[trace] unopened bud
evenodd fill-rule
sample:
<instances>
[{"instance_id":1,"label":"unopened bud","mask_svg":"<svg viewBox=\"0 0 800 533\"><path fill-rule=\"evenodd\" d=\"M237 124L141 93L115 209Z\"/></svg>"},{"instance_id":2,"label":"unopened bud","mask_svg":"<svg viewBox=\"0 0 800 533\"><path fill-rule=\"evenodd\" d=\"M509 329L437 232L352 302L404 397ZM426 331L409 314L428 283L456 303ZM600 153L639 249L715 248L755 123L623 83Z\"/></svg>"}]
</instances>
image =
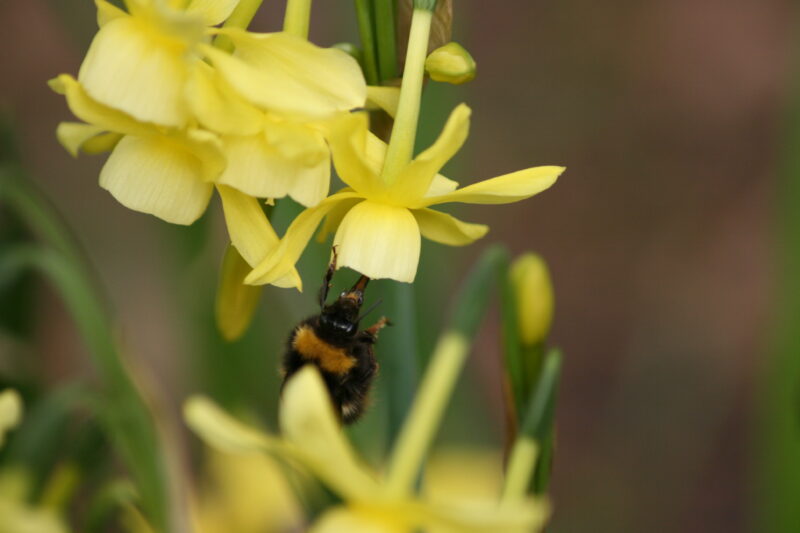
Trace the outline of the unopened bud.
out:
<instances>
[{"instance_id":1,"label":"unopened bud","mask_svg":"<svg viewBox=\"0 0 800 533\"><path fill-rule=\"evenodd\" d=\"M427 58L425 62L425 68L432 80L454 84L461 84L473 80L476 74L476 64L469 52L456 42L449 42L449 43L433 51Z\"/></svg>"},{"instance_id":2,"label":"unopened bud","mask_svg":"<svg viewBox=\"0 0 800 533\"><path fill-rule=\"evenodd\" d=\"M553 320L554 297L553 289L547 265L541 257L532 253L526 253L515 260L511 266L510 277L514 289L517 305L518 325L522 344L526 346L532 346L543 341L549 332Z\"/></svg>"},{"instance_id":3,"label":"unopened bud","mask_svg":"<svg viewBox=\"0 0 800 533\"><path fill-rule=\"evenodd\" d=\"M218 329L225 340L230 341L236 340L246 331L252 320L261 294L261 286L244 285L244 279L251 270L251 268L234 247L229 245L225 253L222 264L215 306L215 316Z\"/></svg>"},{"instance_id":4,"label":"unopened bud","mask_svg":"<svg viewBox=\"0 0 800 533\"><path fill-rule=\"evenodd\" d=\"M23 408L22 399L16 390L8 389L0 393L0 448L3 444L5 439L5 433L19 424L21 420Z\"/></svg>"}]
</instances>

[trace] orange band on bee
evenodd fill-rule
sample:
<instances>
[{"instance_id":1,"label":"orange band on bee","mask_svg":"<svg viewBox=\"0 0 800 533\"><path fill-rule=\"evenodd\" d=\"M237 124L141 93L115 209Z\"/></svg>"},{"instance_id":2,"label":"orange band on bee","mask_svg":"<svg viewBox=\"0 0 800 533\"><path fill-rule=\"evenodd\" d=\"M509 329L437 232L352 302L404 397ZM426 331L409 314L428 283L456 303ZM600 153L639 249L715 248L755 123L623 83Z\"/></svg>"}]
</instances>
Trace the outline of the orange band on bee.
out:
<instances>
[{"instance_id":1,"label":"orange band on bee","mask_svg":"<svg viewBox=\"0 0 800 533\"><path fill-rule=\"evenodd\" d=\"M304 325L297 329L295 336L292 342L292 347L305 359L316 363L323 370L335 374L339 374L344 373L351 369L356 363L356 359L348 355L345 349L332 346L320 339L308 325Z\"/></svg>"}]
</instances>

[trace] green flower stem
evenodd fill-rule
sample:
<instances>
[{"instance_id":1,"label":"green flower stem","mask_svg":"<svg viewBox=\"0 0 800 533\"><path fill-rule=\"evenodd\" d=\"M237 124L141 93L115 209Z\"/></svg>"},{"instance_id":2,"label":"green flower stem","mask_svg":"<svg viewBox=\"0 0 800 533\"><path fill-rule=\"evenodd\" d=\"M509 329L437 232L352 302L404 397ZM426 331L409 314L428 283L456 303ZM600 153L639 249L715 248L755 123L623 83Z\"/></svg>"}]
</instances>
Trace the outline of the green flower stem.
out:
<instances>
[{"instance_id":1,"label":"green flower stem","mask_svg":"<svg viewBox=\"0 0 800 533\"><path fill-rule=\"evenodd\" d=\"M534 438L523 436L516 440L513 447L509 458L505 482L503 490L503 500L508 501L522 499L526 494L532 479L538 455L538 447Z\"/></svg>"},{"instance_id":2,"label":"green flower stem","mask_svg":"<svg viewBox=\"0 0 800 533\"><path fill-rule=\"evenodd\" d=\"M536 494L545 492L549 483L549 463L553 441L553 425L556 395L561 370L562 356L558 350L551 350L544 359L537 382L531 389L521 424L520 433L513 446L508 466L504 494L507 498L518 498L523 496L531 487L533 481ZM536 461L537 455L531 460L531 443L536 447L538 454L538 467Z\"/></svg>"},{"instance_id":3,"label":"green flower stem","mask_svg":"<svg viewBox=\"0 0 800 533\"><path fill-rule=\"evenodd\" d=\"M309 31L311 8L312 0L287 0L283 29L287 33L300 37L304 39L308 39Z\"/></svg>"},{"instance_id":4,"label":"green flower stem","mask_svg":"<svg viewBox=\"0 0 800 533\"><path fill-rule=\"evenodd\" d=\"M363 65L366 81L371 85L377 85L379 80L376 53L375 28L373 22L373 12L370 0L355 0L356 11L358 26L363 52Z\"/></svg>"},{"instance_id":5,"label":"green flower stem","mask_svg":"<svg viewBox=\"0 0 800 533\"><path fill-rule=\"evenodd\" d=\"M397 76L397 63L396 42L395 19L395 4L394 0L373 0L374 4L376 36L378 66L380 82L393 79Z\"/></svg>"},{"instance_id":6,"label":"green flower stem","mask_svg":"<svg viewBox=\"0 0 800 533\"><path fill-rule=\"evenodd\" d=\"M400 172L412 159L419 116L424 75L424 64L426 57L433 13L430 10L416 8L413 13L406 58L397 113L386 155L382 172L382 178L388 185L396 179Z\"/></svg>"},{"instance_id":7,"label":"green flower stem","mask_svg":"<svg viewBox=\"0 0 800 533\"><path fill-rule=\"evenodd\" d=\"M441 420L445 408L467 356L477 328L485 313L494 278L498 269L508 264L508 253L501 248L491 248L481 258L462 288L456 302L456 313L449 329L440 337L410 411L397 440L389 465L387 480L387 492L394 497L402 497L410 492L417 478L419 470Z\"/></svg>"},{"instance_id":8,"label":"green flower stem","mask_svg":"<svg viewBox=\"0 0 800 533\"><path fill-rule=\"evenodd\" d=\"M388 416L387 425L388 429L387 442L393 442L397 438L413 402L418 379L418 344L416 323L417 319L414 285L394 282L387 288L387 303L392 312L388 315L394 324L384 332L386 342L381 349L381 373L388 378L384 381L387 398Z\"/></svg>"},{"instance_id":9,"label":"green flower stem","mask_svg":"<svg viewBox=\"0 0 800 533\"><path fill-rule=\"evenodd\" d=\"M511 392L512 401L513 415L509 419L519 423L523 410L526 397L525 390L525 371L523 357L524 357L518 325L518 315L515 290L508 274L508 268L501 270L499 279L500 293L501 331L506 372Z\"/></svg>"},{"instance_id":10,"label":"green flower stem","mask_svg":"<svg viewBox=\"0 0 800 533\"><path fill-rule=\"evenodd\" d=\"M797 500L800 493L800 394L800 335L798 328L800 313L800 214L800 105L800 41L795 37L793 53L793 78L785 111L781 152L781 165L775 197L779 212L776 242L780 243L776 259L778 263L778 281L775 286L776 316L774 334L763 369L757 397L759 429L753 432L753 445L757 453L757 477L751 494L756 508L756 522L753 531L768 533L787 533L796 532L800 523L800 507Z\"/></svg>"},{"instance_id":11,"label":"green flower stem","mask_svg":"<svg viewBox=\"0 0 800 533\"><path fill-rule=\"evenodd\" d=\"M14 275L22 268L35 268L51 281L65 303L86 345L104 385L103 402L97 405L98 415L101 420L139 488L142 507L157 532L169 532L171 521L166 463L154 419L131 378L117 350L107 307L94 282L96 278L90 271L77 244L67 232L64 225L41 198L25 183L6 169L0 169L0 201L11 207L42 241L50 245L21 245L4 253L0 265L0 277Z\"/></svg>"},{"instance_id":12,"label":"green flower stem","mask_svg":"<svg viewBox=\"0 0 800 533\"><path fill-rule=\"evenodd\" d=\"M249 25L260 7L263 0L241 0L228 18L223 24L223 28L235 28L246 29ZM213 45L218 48L229 53L233 51L235 47L232 41L226 35L218 35L214 40Z\"/></svg>"}]
</instances>

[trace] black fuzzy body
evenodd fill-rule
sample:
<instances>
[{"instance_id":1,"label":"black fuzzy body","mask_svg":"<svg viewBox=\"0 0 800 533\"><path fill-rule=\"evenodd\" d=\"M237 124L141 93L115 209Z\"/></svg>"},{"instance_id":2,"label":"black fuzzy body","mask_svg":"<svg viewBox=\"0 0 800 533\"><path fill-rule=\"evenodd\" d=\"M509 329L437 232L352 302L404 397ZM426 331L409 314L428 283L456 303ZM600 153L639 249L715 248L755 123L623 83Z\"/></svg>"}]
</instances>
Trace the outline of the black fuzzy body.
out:
<instances>
[{"instance_id":1,"label":"black fuzzy body","mask_svg":"<svg viewBox=\"0 0 800 533\"><path fill-rule=\"evenodd\" d=\"M304 320L293 329L287 341L287 347L283 362L284 382L306 364L314 364L319 370L329 391L333 404L343 423L350 424L358 420L362 415L366 407L370 388L378 370L378 364L374 354L374 346L377 340L375 333L367 330L358 331L356 323L352 333L345 333L338 329L326 327L321 323L321 315L315 315ZM319 353L304 353L297 349L297 335L308 335L307 330L311 330L318 340L332 349L340 351L352 358L354 364L345 371L331 371L325 368ZM323 314L339 314L338 301L323 310ZM317 351L324 352L325 348Z\"/></svg>"}]
</instances>

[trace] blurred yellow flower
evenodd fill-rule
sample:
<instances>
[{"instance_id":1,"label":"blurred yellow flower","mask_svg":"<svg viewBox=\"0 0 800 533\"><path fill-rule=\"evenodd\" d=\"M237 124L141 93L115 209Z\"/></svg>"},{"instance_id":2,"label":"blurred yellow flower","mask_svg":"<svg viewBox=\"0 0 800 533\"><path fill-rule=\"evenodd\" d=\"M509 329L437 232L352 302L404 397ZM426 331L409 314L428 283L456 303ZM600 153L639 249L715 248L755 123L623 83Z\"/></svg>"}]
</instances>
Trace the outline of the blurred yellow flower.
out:
<instances>
[{"instance_id":1,"label":"blurred yellow flower","mask_svg":"<svg viewBox=\"0 0 800 533\"><path fill-rule=\"evenodd\" d=\"M192 501L192 521L195 533L276 533L301 530L304 522L304 514L288 480L278 463L268 455L256 452L238 454L211 450L207 456L205 472L207 476Z\"/></svg>"},{"instance_id":2,"label":"blurred yellow flower","mask_svg":"<svg viewBox=\"0 0 800 533\"><path fill-rule=\"evenodd\" d=\"M0 392L0 447L4 445L6 431L7 432L17 426L21 420L23 410L23 406L21 398L17 391L10 389Z\"/></svg>"},{"instance_id":3,"label":"blurred yellow flower","mask_svg":"<svg viewBox=\"0 0 800 533\"><path fill-rule=\"evenodd\" d=\"M178 128L186 127L190 120L189 109L184 97L184 88L192 64L202 61L196 46L210 38L209 28L225 21L240 0L191 0L187 2L172 0L127 0L128 13L103 0L95 0L100 28L93 40L80 68L78 78L88 95L100 103L123 112L140 121Z\"/></svg>"},{"instance_id":4,"label":"blurred yellow flower","mask_svg":"<svg viewBox=\"0 0 800 533\"><path fill-rule=\"evenodd\" d=\"M468 136L470 109L462 103L452 113L440 136L434 144L400 169L396 179L388 183L381 176L387 146L367 131L367 117L362 114L351 114L339 121L334 128L343 133L330 136L335 166L339 175L348 187L329 197L315 207L306 210L295 219L277 247L248 275L245 282L253 284L270 283L293 267L322 219L328 217L327 230L338 228L333 242L338 248L338 265L349 267L373 279L386 278L412 283L416 274L422 236L439 243L456 246L468 244L485 235L489 228L485 225L466 223L444 213L428 208L433 205L454 202L481 204L499 204L515 202L532 196L550 187L565 168L554 166L534 167L497 177L454 190L457 184L438 175L441 168L462 146Z\"/></svg>"},{"instance_id":5,"label":"blurred yellow flower","mask_svg":"<svg viewBox=\"0 0 800 533\"><path fill-rule=\"evenodd\" d=\"M7 468L0 472L0 533L66 533L67 530L55 510L45 507L32 505L29 500L32 489L32 481L23 470L16 468L11 469ZM22 421L23 406L21 398L16 391L11 389L0 392L0 449L4 442L5 433L15 427Z\"/></svg>"},{"instance_id":6,"label":"blurred yellow flower","mask_svg":"<svg viewBox=\"0 0 800 533\"><path fill-rule=\"evenodd\" d=\"M340 428L326 388L317 370L308 365L294 376L286 385L280 410L280 422L283 439L264 434L230 418L206 399L193 398L186 403L185 414L189 425L211 445L222 450L241 453L259 451L279 454L303 465L340 497L343 503L326 511L310 530L315 533L342 532L409 532L417 530L434 531L492 532L501 531L537 531L547 516L547 506L539 500L528 499L500 503L500 499L462 502L430 501L395 491L389 480L383 481L359 460Z\"/></svg>"}]
</instances>

